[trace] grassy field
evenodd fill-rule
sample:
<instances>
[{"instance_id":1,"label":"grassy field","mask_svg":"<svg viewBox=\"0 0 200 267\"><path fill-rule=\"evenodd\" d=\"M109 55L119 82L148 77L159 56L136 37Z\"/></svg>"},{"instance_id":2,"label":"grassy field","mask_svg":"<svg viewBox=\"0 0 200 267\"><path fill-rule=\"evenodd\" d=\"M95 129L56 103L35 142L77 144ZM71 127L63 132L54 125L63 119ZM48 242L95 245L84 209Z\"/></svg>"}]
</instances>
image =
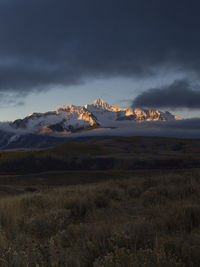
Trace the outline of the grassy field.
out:
<instances>
[{"instance_id":1,"label":"grassy field","mask_svg":"<svg viewBox=\"0 0 200 267\"><path fill-rule=\"evenodd\" d=\"M129 137L127 138L95 138L84 142L68 142L53 148L41 150L16 150L0 152L0 266L7 267L107 267L192 267L199 266L200 256L200 140L194 140L159 138Z\"/></svg>"},{"instance_id":2,"label":"grassy field","mask_svg":"<svg viewBox=\"0 0 200 267\"><path fill-rule=\"evenodd\" d=\"M188 266L199 266L200 258L200 174L199 169L175 170L142 170L118 172L114 171L70 172L45 173L26 176L0 176L0 187L1 191L0 206L0 266L52 266L87 267L91 266L98 267L116 267L120 266L129 267Z\"/></svg>"}]
</instances>

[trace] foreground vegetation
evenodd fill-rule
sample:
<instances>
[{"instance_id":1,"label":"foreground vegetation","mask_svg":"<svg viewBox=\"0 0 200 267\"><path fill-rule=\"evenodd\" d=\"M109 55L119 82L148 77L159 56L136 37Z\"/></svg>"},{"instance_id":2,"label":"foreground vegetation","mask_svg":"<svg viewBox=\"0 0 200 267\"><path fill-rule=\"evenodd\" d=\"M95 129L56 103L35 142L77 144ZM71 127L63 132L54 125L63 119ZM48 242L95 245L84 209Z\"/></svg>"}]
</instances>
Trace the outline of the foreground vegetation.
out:
<instances>
[{"instance_id":1,"label":"foreground vegetation","mask_svg":"<svg viewBox=\"0 0 200 267\"><path fill-rule=\"evenodd\" d=\"M114 172L96 172L92 183L91 173L82 173L82 178L76 173L71 172L71 186L63 182L68 179L65 174L61 174L63 183L55 182L54 186L50 178L51 187L47 186L48 177L44 176L42 181L46 180L46 186L38 188L37 192L30 193L26 190L17 191L10 196L9 192L2 194L0 200L0 266L31 266L106 267L166 267L199 266L200 258L200 173L198 168L188 170L122 172L115 178ZM13 180L9 178L13 189L23 187L26 179ZM75 180L81 183L85 180L91 184L78 185ZM0 179L1 186L5 185L7 179ZM102 175L107 177L101 182L97 179ZM29 185L36 186L31 184L36 179L29 179Z\"/></svg>"}]
</instances>

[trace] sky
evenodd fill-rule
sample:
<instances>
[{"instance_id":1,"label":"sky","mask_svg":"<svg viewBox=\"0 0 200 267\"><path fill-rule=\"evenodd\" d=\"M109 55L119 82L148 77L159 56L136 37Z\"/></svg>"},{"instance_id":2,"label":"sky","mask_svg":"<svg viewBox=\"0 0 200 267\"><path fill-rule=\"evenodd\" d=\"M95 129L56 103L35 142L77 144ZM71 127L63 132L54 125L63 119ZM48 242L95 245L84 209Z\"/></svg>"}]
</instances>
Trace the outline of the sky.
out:
<instances>
[{"instance_id":1,"label":"sky","mask_svg":"<svg viewBox=\"0 0 200 267\"><path fill-rule=\"evenodd\" d=\"M62 105L67 105L71 104L82 105L93 102L97 98L102 98L109 103L118 105L122 107L135 107L156 108L169 111L185 118L200 117L200 37L199 33L200 19L199 13L200 5L199 0L73 0L0 0L0 120L2 121L25 117L28 113L52 110Z\"/></svg>"}]
</instances>

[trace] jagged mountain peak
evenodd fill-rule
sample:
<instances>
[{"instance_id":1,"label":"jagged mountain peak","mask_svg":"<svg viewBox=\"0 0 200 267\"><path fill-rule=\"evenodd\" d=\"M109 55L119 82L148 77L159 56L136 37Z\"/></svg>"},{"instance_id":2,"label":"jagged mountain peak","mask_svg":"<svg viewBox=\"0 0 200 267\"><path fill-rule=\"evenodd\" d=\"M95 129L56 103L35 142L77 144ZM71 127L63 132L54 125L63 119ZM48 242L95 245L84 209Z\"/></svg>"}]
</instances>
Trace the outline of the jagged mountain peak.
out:
<instances>
[{"instance_id":1,"label":"jagged mountain peak","mask_svg":"<svg viewBox=\"0 0 200 267\"><path fill-rule=\"evenodd\" d=\"M100 108L108 108L110 105L102 99L100 98L98 98L94 101L93 101L92 105L97 107Z\"/></svg>"}]
</instances>

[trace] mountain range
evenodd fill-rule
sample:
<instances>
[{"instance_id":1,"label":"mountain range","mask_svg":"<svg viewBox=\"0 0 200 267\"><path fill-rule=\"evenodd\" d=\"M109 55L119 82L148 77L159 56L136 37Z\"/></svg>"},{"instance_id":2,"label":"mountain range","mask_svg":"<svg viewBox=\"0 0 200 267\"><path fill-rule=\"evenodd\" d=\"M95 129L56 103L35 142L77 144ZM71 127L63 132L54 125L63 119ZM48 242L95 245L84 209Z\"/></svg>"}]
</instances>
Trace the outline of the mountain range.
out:
<instances>
[{"instance_id":1,"label":"mountain range","mask_svg":"<svg viewBox=\"0 0 200 267\"><path fill-rule=\"evenodd\" d=\"M91 104L83 106L77 106L73 105L67 106L62 106L54 111L51 111L43 113L33 113L22 119L15 120L15 121L10 123L10 126L15 129L19 129L28 131L33 133L46 134L70 134L82 130L90 130L99 127L115 127L118 122L129 121L134 121L138 122L147 121L159 121L180 120L181 118L177 116L173 115L167 111L163 111L148 109L143 109L139 108L135 109L129 108L119 108L119 107L110 105L101 99L97 99Z\"/></svg>"},{"instance_id":2,"label":"mountain range","mask_svg":"<svg viewBox=\"0 0 200 267\"><path fill-rule=\"evenodd\" d=\"M151 109L133 108L121 108L114 105L110 105L100 98L95 100L92 104L81 106L69 105L71 106L62 106L55 110L42 113L32 113L29 115L22 119L18 119L14 121L6 123L2 123L0 126L0 148L6 148L31 147L35 146L42 147L53 145L62 142L63 138L72 137L77 133L88 132L97 129L104 129L123 128L124 124L134 126L140 122L149 122L162 121L160 122L181 120L181 118L167 111L163 111Z\"/></svg>"}]
</instances>

